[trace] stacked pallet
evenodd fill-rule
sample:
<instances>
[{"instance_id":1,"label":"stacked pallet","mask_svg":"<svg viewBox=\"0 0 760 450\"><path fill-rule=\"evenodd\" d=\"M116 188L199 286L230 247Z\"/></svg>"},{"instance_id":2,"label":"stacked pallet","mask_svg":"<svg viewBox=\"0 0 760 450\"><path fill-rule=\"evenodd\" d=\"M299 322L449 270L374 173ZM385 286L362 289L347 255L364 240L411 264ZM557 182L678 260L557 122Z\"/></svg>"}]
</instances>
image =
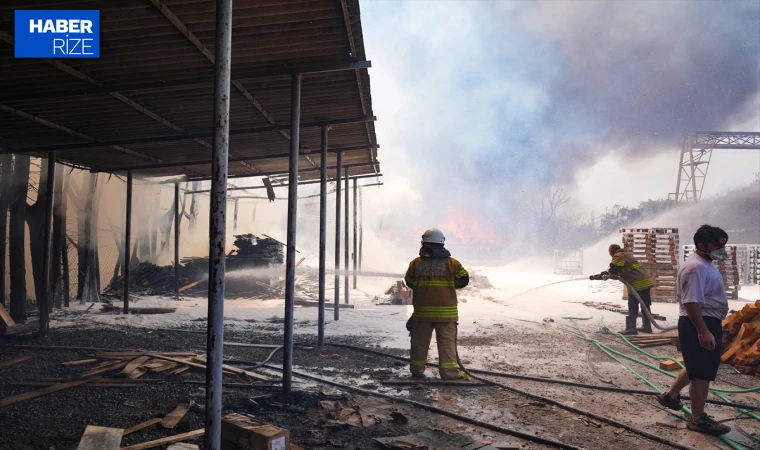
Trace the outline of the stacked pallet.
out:
<instances>
[{"instance_id":1,"label":"stacked pallet","mask_svg":"<svg viewBox=\"0 0 760 450\"><path fill-rule=\"evenodd\" d=\"M741 279L737 246L727 245L725 248L728 255L727 259L722 261L714 260L713 263L719 270L724 281L724 285L728 299L736 300L742 283ZM686 245L683 247L684 259L690 255L695 249L695 245Z\"/></svg>"},{"instance_id":2,"label":"stacked pallet","mask_svg":"<svg viewBox=\"0 0 760 450\"><path fill-rule=\"evenodd\" d=\"M652 301L669 302L676 302L675 297L679 241L678 228L623 228L619 230L623 235L623 248L637 259L651 275L655 285L651 292Z\"/></svg>"},{"instance_id":3,"label":"stacked pallet","mask_svg":"<svg viewBox=\"0 0 760 450\"><path fill-rule=\"evenodd\" d=\"M721 358L721 362L734 365L739 371L745 374L753 374L760 373L760 299L755 302L747 304L739 311L726 318L723 322L723 354Z\"/></svg>"},{"instance_id":4,"label":"stacked pallet","mask_svg":"<svg viewBox=\"0 0 760 450\"><path fill-rule=\"evenodd\" d=\"M749 247L749 270L748 268L749 276L749 283L760 284L760 245L753 245Z\"/></svg>"},{"instance_id":5,"label":"stacked pallet","mask_svg":"<svg viewBox=\"0 0 760 450\"><path fill-rule=\"evenodd\" d=\"M554 274L558 274L583 275L583 250L578 250L568 251L554 250Z\"/></svg>"}]
</instances>

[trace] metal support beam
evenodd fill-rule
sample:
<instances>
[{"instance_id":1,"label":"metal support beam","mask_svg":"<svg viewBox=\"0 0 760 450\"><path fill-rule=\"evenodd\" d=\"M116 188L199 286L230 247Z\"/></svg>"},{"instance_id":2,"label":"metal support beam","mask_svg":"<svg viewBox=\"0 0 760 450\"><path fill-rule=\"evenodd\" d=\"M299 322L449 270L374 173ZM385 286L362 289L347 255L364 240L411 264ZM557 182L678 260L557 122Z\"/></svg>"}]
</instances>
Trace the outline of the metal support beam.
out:
<instances>
[{"instance_id":1,"label":"metal support beam","mask_svg":"<svg viewBox=\"0 0 760 450\"><path fill-rule=\"evenodd\" d=\"M350 226L349 217L349 200L350 196L349 183L349 170L348 166L345 170L345 189L344 187L345 195L345 215L344 242L345 240L344 255L345 266L344 273L344 303L349 305L349 299L350 295L349 288L349 266L350 262L349 255L349 224Z\"/></svg>"},{"instance_id":2,"label":"metal support beam","mask_svg":"<svg viewBox=\"0 0 760 450\"><path fill-rule=\"evenodd\" d=\"M50 92L37 91L32 90L23 93L11 92L0 94L0 101L9 103L29 100L101 95L116 91L127 92L133 92L147 90L160 90L164 92L173 88L180 88L188 86L201 86L213 83L213 76L201 75L192 78L188 77L173 79L164 79L157 81L143 81L111 85L104 87L90 86L67 90L63 89ZM295 67L291 66L246 69L246 68L237 69L232 72L232 78L244 80L282 76L290 76L295 73L308 74L314 74L341 71L365 70L372 67L371 61L359 61L357 62L329 62ZM6 33L0 31L0 39L13 44L13 38ZM47 62L52 61L60 65L58 60L43 60Z\"/></svg>"},{"instance_id":3,"label":"metal support beam","mask_svg":"<svg viewBox=\"0 0 760 450\"><path fill-rule=\"evenodd\" d=\"M129 312L129 283L130 273L131 243L132 202L133 179L131 170L127 172L126 201L126 211L124 248L123 279L123 312L128 315Z\"/></svg>"},{"instance_id":4,"label":"metal support beam","mask_svg":"<svg viewBox=\"0 0 760 450\"><path fill-rule=\"evenodd\" d=\"M180 232L180 220L179 201L180 197L179 192L180 192L179 183L175 183L174 196L174 211L175 215L174 228L174 267L175 295L179 297L179 254Z\"/></svg>"},{"instance_id":5,"label":"metal support beam","mask_svg":"<svg viewBox=\"0 0 760 450\"><path fill-rule=\"evenodd\" d=\"M358 226L357 217L358 213L357 209L357 190L358 192L357 184L357 180L355 177L353 180L353 256L353 289L357 289L357 276L358 254Z\"/></svg>"},{"instance_id":6,"label":"metal support beam","mask_svg":"<svg viewBox=\"0 0 760 450\"><path fill-rule=\"evenodd\" d=\"M6 304L6 267L8 218L9 199L7 193L11 191L10 176L11 178L12 155L8 154L0 157L0 163L2 166L2 171L0 174L0 304L4 306L10 306Z\"/></svg>"},{"instance_id":7,"label":"metal support beam","mask_svg":"<svg viewBox=\"0 0 760 450\"><path fill-rule=\"evenodd\" d=\"M342 164L342 152L338 152L336 165L337 169L336 184L336 204L335 211L336 215L335 222L335 256L334 279L334 320L338 322L339 318L340 302L340 243L341 237L340 233L341 215L340 211L341 207L341 187L340 176Z\"/></svg>"},{"instance_id":8,"label":"metal support beam","mask_svg":"<svg viewBox=\"0 0 760 450\"><path fill-rule=\"evenodd\" d=\"M39 124L64 133L73 136L89 141L92 143L97 141L97 139L89 135L77 131L56 123L0 103L0 110L16 116ZM166 163L166 161L143 154L139 152L133 151L118 145L105 144L100 146L105 146L125 154L150 161L161 163ZM31 150L23 148L5 149L1 150L3 154L18 153L28 153L32 152L45 153L52 151L58 151L57 146L47 146L43 148L38 146L38 150ZM74 144L77 145L91 145L89 144Z\"/></svg>"},{"instance_id":9,"label":"metal support beam","mask_svg":"<svg viewBox=\"0 0 760 450\"><path fill-rule=\"evenodd\" d=\"M319 288L318 297L319 304L318 309L318 345L321 349L324 345L325 307L326 279L325 281L326 258L327 194L327 150L328 126L321 126L320 186L320 205L319 246L319 265L318 284Z\"/></svg>"},{"instance_id":10,"label":"metal support beam","mask_svg":"<svg viewBox=\"0 0 760 450\"><path fill-rule=\"evenodd\" d=\"M235 186L233 187L228 187L228 191L249 190L257 190L266 189L266 186L259 186L239 187ZM357 179L374 178L379 176L383 176L383 174L376 174L371 174L359 175L351 177ZM318 179L314 180L304 181L297 183L300 185L314 184L322 182ZM212 191L208 190L197 190L195 191L187 191L186 194L191 194L208 193ZM287 187L290 185L288 184L283 184L282 185L272 186L276 188ZM384 183L375 183L367 186L381 185ZM340 181L340 177L333 180L339 183ZM347 167L344 164L343 168ZM279 201L279 198L274 199ZM327 167L330 169L333 167ZM347 166L352 167L354 166Z\"/></svg>"},{"instance_id":11,"label":"metal support beam","mask_svg":"<svg viewBox=\"0 0 760 450\"><path fill-rule=\"evenodd\" d=\"M234 201L234 207L233 228L233 234L237 233L238 214L239 202L237 198Z\"/></svg>"},{"instance_id":12,"label":"metal support beam","mask_svg":"<svg viewBox=\"0 0 760 450\"><path fill-rule=\"evenodd\" d=\"M225 220L226 207L229 141L231 64L232 12L232 0L216 0L215 75L212 159L212 181L210 205L209 242L209 270L206 389L205 428L205 449L210 450L220 450L221 444L222 376L224 328L224 292L226 224Z\"/></svg>"},{"instance_id":13,"label":"metal support beam","mask_svg":"<svg viewBox=\"0 0 760 450\"><path fill-rule=\"evenodd\" d=\"M185 134L181 135L158 136L110 140L97 140L91 137L86 137L82 134L58 125L52 126L47 124L52 123L7 106L0 104L0 109L23 118L37 122L82 138L91 142L83 143L62 144L57 146L15 147L13 153L38 153L50 151L53 149L57 152L88 149L109 146L117 146L135 144L147 144L173 142L188 141L210 137L207 132ZM264 133L292 128L290 124L283 124L261 127L250 127L231 130L229 135L242 135ZM367 122L376 120L376 116L361 116L325 122L311 122L302 124L301 127L320 127L325 124L330 125L337 125ZM244 157L230 157L230 162L237 162L256 159ZM134 170L145 168L167 167L159 165L128 167ZM208 160L203 162L183 162L182 165L210 164ZM372 144L356 148L363 150L373 148ZM309 153L304 152L300 154L318 154L320 150L315 150ZM149 158L141 154L134 154L145 158ZM161 163L161 159L150 158ZM2 153L11 153L10 149ZM126 166L120 170L126 170Z\"/></svg>"},{"instance_id":14,"label":"metal support beam","mask_svg":"<svg viewBox=\"0 0 760 450\"><path fill-rule=\"evenodd\" d=\"M363 244L363 201L362 203L363 195L363 190L359 189L359 238L358 261L358 269L361 274L362 268Z\"/></svg>"},{"instance_id":15,"label":"metal support beam","mask_svg":"<svg viewBox=\"0 0 760 450\"><path fill-rule=\"evenodd\" d=\"M211 160L198 160L194 161L184 161L181 163L168 163L133 166L109 167L93 169L92 173L101 172L110 172L108 173L130 170L142 170L177 167L181 164L182 167L197 165L207 165L211 164ZM277 154L270 154L240 157L236 158L229 158L229 162L235 162L240 160L251 161L277 159L284 159L289 157L289 153L279 153ZM345 152L349 151L366 150L370 148L379 148L379 146L372 146L363 145L359 146L328 149L329 153ZM302 156L319 154L321 150L310 150L306 152L301 152ZM283 172L259 172L254 175L244 175L247 176L265 176L270 173L274 174L278 174ZM317 171L320 169L308 168L310 169L303 169L302 172ZM197 177L189 177L188 180L197 180ZM0 149L0 154L5 153Z\"/></svg>"},{"instance_id":16,"label":"metal support beam","mask_svg":"<svg viewBox=\"0 0 760 450\"><path fill-rule=\"evenodd\" d=\"M45 337L49 328L49 315L51 300L50 278L52 258L52 240L53 218L54 191L55 175L55 153L49 152L48 158L45 199L44 233L43 262L42 282L41 284L43 292L38 295L39 315L39 335Z\"/></svg>"},{"instance_id":17,"label":"metal support beam","mask_svg":"<svg viewBox=\"0 0 760 450\"><path fill-rule=\"evenodd\" d=\"M292 76L291 97L291 130L289 170L287 230L285 302L284 323L283 372L283 393L288 394L292 387L292 366L294 323L294 300L296 259L297 215L298 168L300 133L299 125L300 119L300 101L302 76L296 73Z\"/></svg>"}]
</instances>

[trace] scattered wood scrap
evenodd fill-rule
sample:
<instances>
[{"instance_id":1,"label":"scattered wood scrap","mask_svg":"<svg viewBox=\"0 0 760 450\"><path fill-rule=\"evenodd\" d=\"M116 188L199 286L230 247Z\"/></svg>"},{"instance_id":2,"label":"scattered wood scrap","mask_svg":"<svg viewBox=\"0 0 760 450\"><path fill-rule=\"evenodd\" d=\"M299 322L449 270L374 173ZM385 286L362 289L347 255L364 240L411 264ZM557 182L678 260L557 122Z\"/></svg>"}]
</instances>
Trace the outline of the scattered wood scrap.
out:
<instances>
[{"instance_id":1,"label":"scattered wood scrap","mask_svg":"<svg viewBox=\"0 0 760 450\"><path fill-rule=\"evenodd\" d=\"M731 364L743 374L760 374L760 299L755 302L747 304L739 311L727 317L723 322L723 353L720 362Z\"/></svg>"},{"instance_id":2,"label":"scattered wood scrap","mask_svg":"<svg viewBox=\"0 0 760 450\"><path fill-rule=\"evenodd\" d=\"M161 421L161 426L166 429L173 429L184 417L190 409L191 403L184 403L179 405Z\"/></svg>"},{"instance_id":3,"label":"scattered wood scrap","mask_svg":"<svg viewBox=\"0 0 760 450\"><path fill-rule=\"evenodd\" d=\"M627 336L627 339L632 343L640 347L652 347L666 345L677 345L679 337L677 333L665 333L661 334L642 334L631 336Z\"/></svg>"},{"instance_id":4,"label":"scattered wood scrap","mask_svg":"<svg viewBox=\"0 0 760 450\"><path fill-rule=\"evenodd\" d=\"M20 357L12 360L1 362L0 363L0 368L8 367L19 363L23 362L32 358L31 356L23 356L25 357Z\"/></svg>"},{"instance_id":5,"label":"scattered wood scrap","mask_svg":"<svg viewBox=\"0 0 760 450\"><path fill-rule=\"evenodd\" d=\"M236 447L271 449L269 448L288 449L290 446L290 431L286 429L281 428L268 424L255 421L248 417L240 414L227 414L222 419L222 447L225 448L231 444Z\"/></svg>"},{"instance_id":6,"label":"scattered wood scrap","mask_svg":"<svg viewBox=\"0 0 760 450\"><path fill-rule=\"evenodd\" d=\"M15 321L12 318L5 308L1 303L0 305L0 317L3 321L7 327L12 327L16 325Z\"/></svg>"},{"instance_id":7,"label":"scattered wood scrap","mask_svg":"<svg viewBox=\"0 0 760 450\"><path fill-rule=\"evenodd\" d=\"M120 450L123 433L122 429L111 428L89 425L86 428L78 445L77 450Z\"/></svg>"},{"instance_id":8,"label":"scattered wood scrap","mask_svg":"<svg viewBox=\"0 0 760 450\"><path fill-rule=\"evenodd\" d=\"M38 390L0 399L0 408L42 396L51 393L92 382L98 379L98 377L92 377L90 378L82 379L75 381L64 383L60 383L47 387L44 389Z\"/></svg>"},{"instance_id":9,"label":"scattered wood scrap","mask_svg":"<svg viewBox=\"0 0 760 450\"><path fill-rule=\"evenodd\" d=\"M168 449L166 450L199 450L199 446L194 444L182 443L175 443L166 448Z\"/></svg>"},{"instance_id":10,"label":"scattered wood scrap","mask_svg":"<svg viewBox=\"0 0 760 450\"><path fill-rule=\"evenodd\" d=\"M142 423L126 429L123 432L123 436L128 435L152 426L162 422L163 418L154 418Z\"/></svg>"},{"instance_id":11,"label":"scattered wood scrap","mask_svg":"<svg viewBox=\"0 0 760 450\"><path fill-rule=\"evenodd\" d=\"M665 370L671 371L672 370L680 370L682 367L683 362L683 358L682 357L678 357L677 362L673 360L669 360L661 361L659 367L660 369Z\"/></svg>"},{"instance_id":12,"label":"scattered wood scrap","mask_svg":"<svg viewBox=\"0 0 760 450\"><path fill-rule=\"evenodd\" d=\"M96 358L90 358L92 359L88 359L80 360L70 361L62 363L62 365L67 366L74 366L85 365L100 361Z\"/></svg>"},{"instance_id":13,"label":"scattered wood scrap","mask_svg":"<svg viewBox=\"0 0 760 450\"><path fill-rule=\"evenodd\" d=\"M141 384L133 383L109 383L100 381L102 382L95 382L86 384L86 387L97 388L133 388L142 386ZM59 384L55 382L37 381L25 381L21 382L13 382L9 385L16 386L30 387L49 386L54 386Z\"/></svg>"},{"instance_id":14,"label":"scattered wood scrap","mask_svg":"<svg viewBox=\"0 0 760 450\"><path fill-rule=\"evenodd\" d=\"M153 448L165 445L184 441L203 436L205 433L205 429L198 429L193 431L176 435L155 440L133 445L132 446L124 447L120 450L141 450Z\"/></svg>"}]
</instances>

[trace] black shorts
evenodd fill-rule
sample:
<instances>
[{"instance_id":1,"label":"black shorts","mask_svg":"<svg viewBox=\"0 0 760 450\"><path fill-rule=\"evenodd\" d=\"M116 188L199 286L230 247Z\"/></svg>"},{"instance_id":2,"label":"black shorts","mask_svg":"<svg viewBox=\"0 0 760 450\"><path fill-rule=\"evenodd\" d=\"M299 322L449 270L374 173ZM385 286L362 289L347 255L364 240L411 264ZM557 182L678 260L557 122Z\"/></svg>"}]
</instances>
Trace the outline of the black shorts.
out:
<instances>
[{"instance_id":1,"label":"black shorts","mask_svg":"<svg viewBox=\"0 0 760 450\"><path fill-rule=\"evenodd\" d=\"M715 340L716 345L714 350L708 350L700 345L698 337L698 331L689 318L683 316L679 318L678 327L678 331L682 354L689 380L696 379L707 381L714 381L716 377L720 363L722 352L722 321L716 318L702 316L705 323Z\"/></svg>"}]
</instances>

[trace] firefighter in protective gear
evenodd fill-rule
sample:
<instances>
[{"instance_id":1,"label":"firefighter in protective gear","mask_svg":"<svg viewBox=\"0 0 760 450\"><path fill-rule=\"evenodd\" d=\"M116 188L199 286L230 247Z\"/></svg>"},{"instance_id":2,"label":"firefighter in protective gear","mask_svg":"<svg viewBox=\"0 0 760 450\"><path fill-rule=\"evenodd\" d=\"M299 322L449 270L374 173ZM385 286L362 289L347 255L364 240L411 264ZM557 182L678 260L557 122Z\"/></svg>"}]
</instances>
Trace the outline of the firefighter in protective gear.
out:
<instances>
[{"instance_id":1,"label":"firefighter in protective gear","mask_svg":"<svg viewBox=\"0 0 760 450\"><path fill-rule=\"evenodd\" d=\"M465 287L469 282L469 275L460 262L451 257L450 252L444 248L444 234L438 229L429 229L423 235L419 257L411 261L405 277L405 282L413 291L413 302L414 312L411 321L411 331L410 371L413 377L423 378L426 364L428 351L433 331L435 331L439 355L439 370L441 379L448 380L463 379L467 376L458 370L456 352L456 342L458 315L456 290Z\"/></svg>"},{"instance_id":2,"label":"firefighter in protective gear","mask_svg":"<svg viewBox=\"0 0 760 450\"><path fill-rule=\"evenodd\" d=\"M655 286L649 273L635 257L616 244L611 244L608 250L612 260L607 273L609 278L616 279L621 278L630 284L639 295L647 307L651 312L651 288ZM647 333L652 333L651 323L646 314L642 314L642 327L637 329L636 324L639 312L639 304L633 292L628 292L628 315L626 318L626 329L620 333L626 335L636 335L639 331Z\"/></svg>"}]
</instances>

